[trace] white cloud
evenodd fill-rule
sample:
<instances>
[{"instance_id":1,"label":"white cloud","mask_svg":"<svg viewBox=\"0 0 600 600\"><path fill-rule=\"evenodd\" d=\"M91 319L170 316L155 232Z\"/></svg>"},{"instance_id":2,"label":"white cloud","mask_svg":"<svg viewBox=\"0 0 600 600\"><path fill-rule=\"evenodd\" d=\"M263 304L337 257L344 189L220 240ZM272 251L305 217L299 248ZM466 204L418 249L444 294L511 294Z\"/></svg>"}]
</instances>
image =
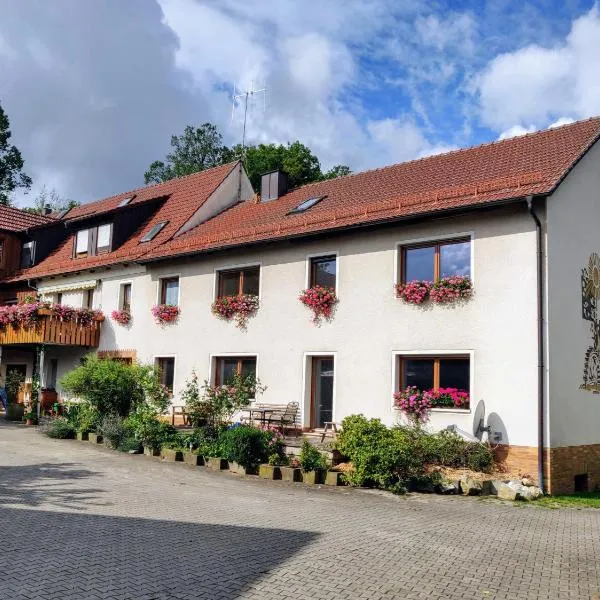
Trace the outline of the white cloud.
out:
<instances>
[{"instance_id":1,"label":"white cloud","mask_svg":"<svg viewBox=\"0 0 600 600\"><path fill-rule=\"evenodd\" d=\"M516 124L538 127L546 126L561 115L567 118L582 118L600 114L600 108L600 11L596 5L589 12L575 20L567 37L550 48L530 45L516 51L503 54L493 59L480 75L478 83L482 119L485 124L497 130L504 130Z\"/></svg>"},{"instance_id":2,"label":"white cloud","mask_svg":"<svg viewBox=\"0 0 600 600\"><path fill-rule=\"evenodd\" d=\"M498 140L502 140L514 137L525 135L532 132L536 131L536 127L533 125L529 125L528 127L524 127L520 125L516 125L511 127L504 131L499 135Z\"/></svg>"},{"instance_id":3,"label":"white cloud","mask_svg":"<svg viewBox=\"0 0 600 600\"><path fill-rule=\"evenodd\" d=\"M548 129L551 129L559 127L573 123L576 121L572 118L568 117L561 117L555 121L548 126Z\"/></svg>"}]
</instances>

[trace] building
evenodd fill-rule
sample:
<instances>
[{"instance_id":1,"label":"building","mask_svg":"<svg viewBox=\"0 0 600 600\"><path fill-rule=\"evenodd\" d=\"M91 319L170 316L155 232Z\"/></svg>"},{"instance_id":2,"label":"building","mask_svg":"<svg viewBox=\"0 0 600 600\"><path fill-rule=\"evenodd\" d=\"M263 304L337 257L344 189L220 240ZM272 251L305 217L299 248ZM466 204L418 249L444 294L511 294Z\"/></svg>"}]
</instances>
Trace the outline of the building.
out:
<instances>
[{"instance_id":1,"label":"building","mask_svg":"<svg viewBox=\"0 0 600 600\"><path fill-rule=\"evenodd\" d=\"M0 241L5 249L18 238L22 251L19 261L7 252L0 292L4 302L14 302L35 291L56 303L103 309L106 318L92 337L50 327L44 341L27 330L6 326L2 334L1 377L15 364L30 378L37 360L44 385L60 387L59 380L92 347L103 356L159 363L165 383L173 389L174 403L193 369L203 379L219 383L234 371L254 372L268 388L261 400L274 403L299 402L303 427L315 428L357 412L393 423L401 417L393 402L393 393L406 385L467 389L471 399L467 405L433 408L429 425L437 429L449 426L489 438L508 463L536 476L554 493L600 486L600 314L600 245L597 232L600 215L600 117L520 137L287 190L284 173L265 174L260 195L255 195L241 164L234 163L74 208L62 215L2 230ZM397 297L396 285L406 280L433 279L444 274L471 278L474 295L460 302L411 304ZM215 298L240 292L258 295L260 306L244 328L215 316L210 309ZM316 284L335 288L339 300L332 318L314 325L311 311L298 300L301 291ZM158 325L150 309L157 304L179 305L180 313L175 322ZM126 326L110 318L112 311L127 309L133 318Z\"/></svg>"}]
</instances>

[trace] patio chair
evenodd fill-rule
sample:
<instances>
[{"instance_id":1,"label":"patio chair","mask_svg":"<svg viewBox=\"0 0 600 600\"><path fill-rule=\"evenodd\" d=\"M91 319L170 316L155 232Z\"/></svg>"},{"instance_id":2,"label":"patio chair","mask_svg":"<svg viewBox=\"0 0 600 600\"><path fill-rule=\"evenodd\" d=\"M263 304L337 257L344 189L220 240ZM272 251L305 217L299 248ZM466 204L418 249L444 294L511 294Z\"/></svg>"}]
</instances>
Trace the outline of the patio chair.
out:
<instances>
[{"instance_id":1,"label":"patio chair","mask_svg":"<svg viewBox=\"0 0 600 600\"><path fill-rule=\"evenodd\" d=\"M282 434L285 434L285 427L293 426L295 432L295 436L298 437L299 431L297 420L299 412L299 402L290 402L286 405L282 406L280 410L274 409L270 416L269 415L268 423L278 425Z\"/></svg>"}]
</instances>

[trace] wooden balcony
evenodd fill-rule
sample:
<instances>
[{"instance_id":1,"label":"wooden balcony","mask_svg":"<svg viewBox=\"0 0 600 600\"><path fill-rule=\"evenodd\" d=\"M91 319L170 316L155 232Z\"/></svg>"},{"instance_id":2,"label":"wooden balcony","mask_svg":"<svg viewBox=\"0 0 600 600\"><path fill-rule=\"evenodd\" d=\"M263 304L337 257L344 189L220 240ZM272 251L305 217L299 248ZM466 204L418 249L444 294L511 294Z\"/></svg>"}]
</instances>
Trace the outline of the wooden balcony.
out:
<instances>
[{"instance_id":1,"label":"wooden balcony","mask_svg":"<svg viewBox=\"0 0 600 600\"><path fill-rule=\"evenodd\" d=\"M32 327L14 327L10 325L0 331L0 345L46 344L51 345L88 347L93 348L98 347L102 322L104 317L99 318L88 325L82 325L74 321L65 322L48 312L48 314L41 314L38 322Z\"/></svg>"}]
</instances>

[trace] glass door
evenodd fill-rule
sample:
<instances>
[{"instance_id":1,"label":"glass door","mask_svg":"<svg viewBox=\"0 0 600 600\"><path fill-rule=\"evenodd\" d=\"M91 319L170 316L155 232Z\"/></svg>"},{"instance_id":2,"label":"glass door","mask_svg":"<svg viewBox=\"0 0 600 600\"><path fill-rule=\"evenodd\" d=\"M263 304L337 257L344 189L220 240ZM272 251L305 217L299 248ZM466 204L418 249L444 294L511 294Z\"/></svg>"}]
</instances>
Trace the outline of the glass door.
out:
<instances>
[{"instance_id":1,"label":"glass door","mask_svg":"<svg viewBox=\"0 0 600 600\"><path fill-rule=\"evenodd\" d=\"M326 357L313 357L312 368L312 405L311 426L314 428L322 428L326 422L333 420L333 397L334 375L334 361L333 357L328 356Z\"/></svg>"}]
</instances>

